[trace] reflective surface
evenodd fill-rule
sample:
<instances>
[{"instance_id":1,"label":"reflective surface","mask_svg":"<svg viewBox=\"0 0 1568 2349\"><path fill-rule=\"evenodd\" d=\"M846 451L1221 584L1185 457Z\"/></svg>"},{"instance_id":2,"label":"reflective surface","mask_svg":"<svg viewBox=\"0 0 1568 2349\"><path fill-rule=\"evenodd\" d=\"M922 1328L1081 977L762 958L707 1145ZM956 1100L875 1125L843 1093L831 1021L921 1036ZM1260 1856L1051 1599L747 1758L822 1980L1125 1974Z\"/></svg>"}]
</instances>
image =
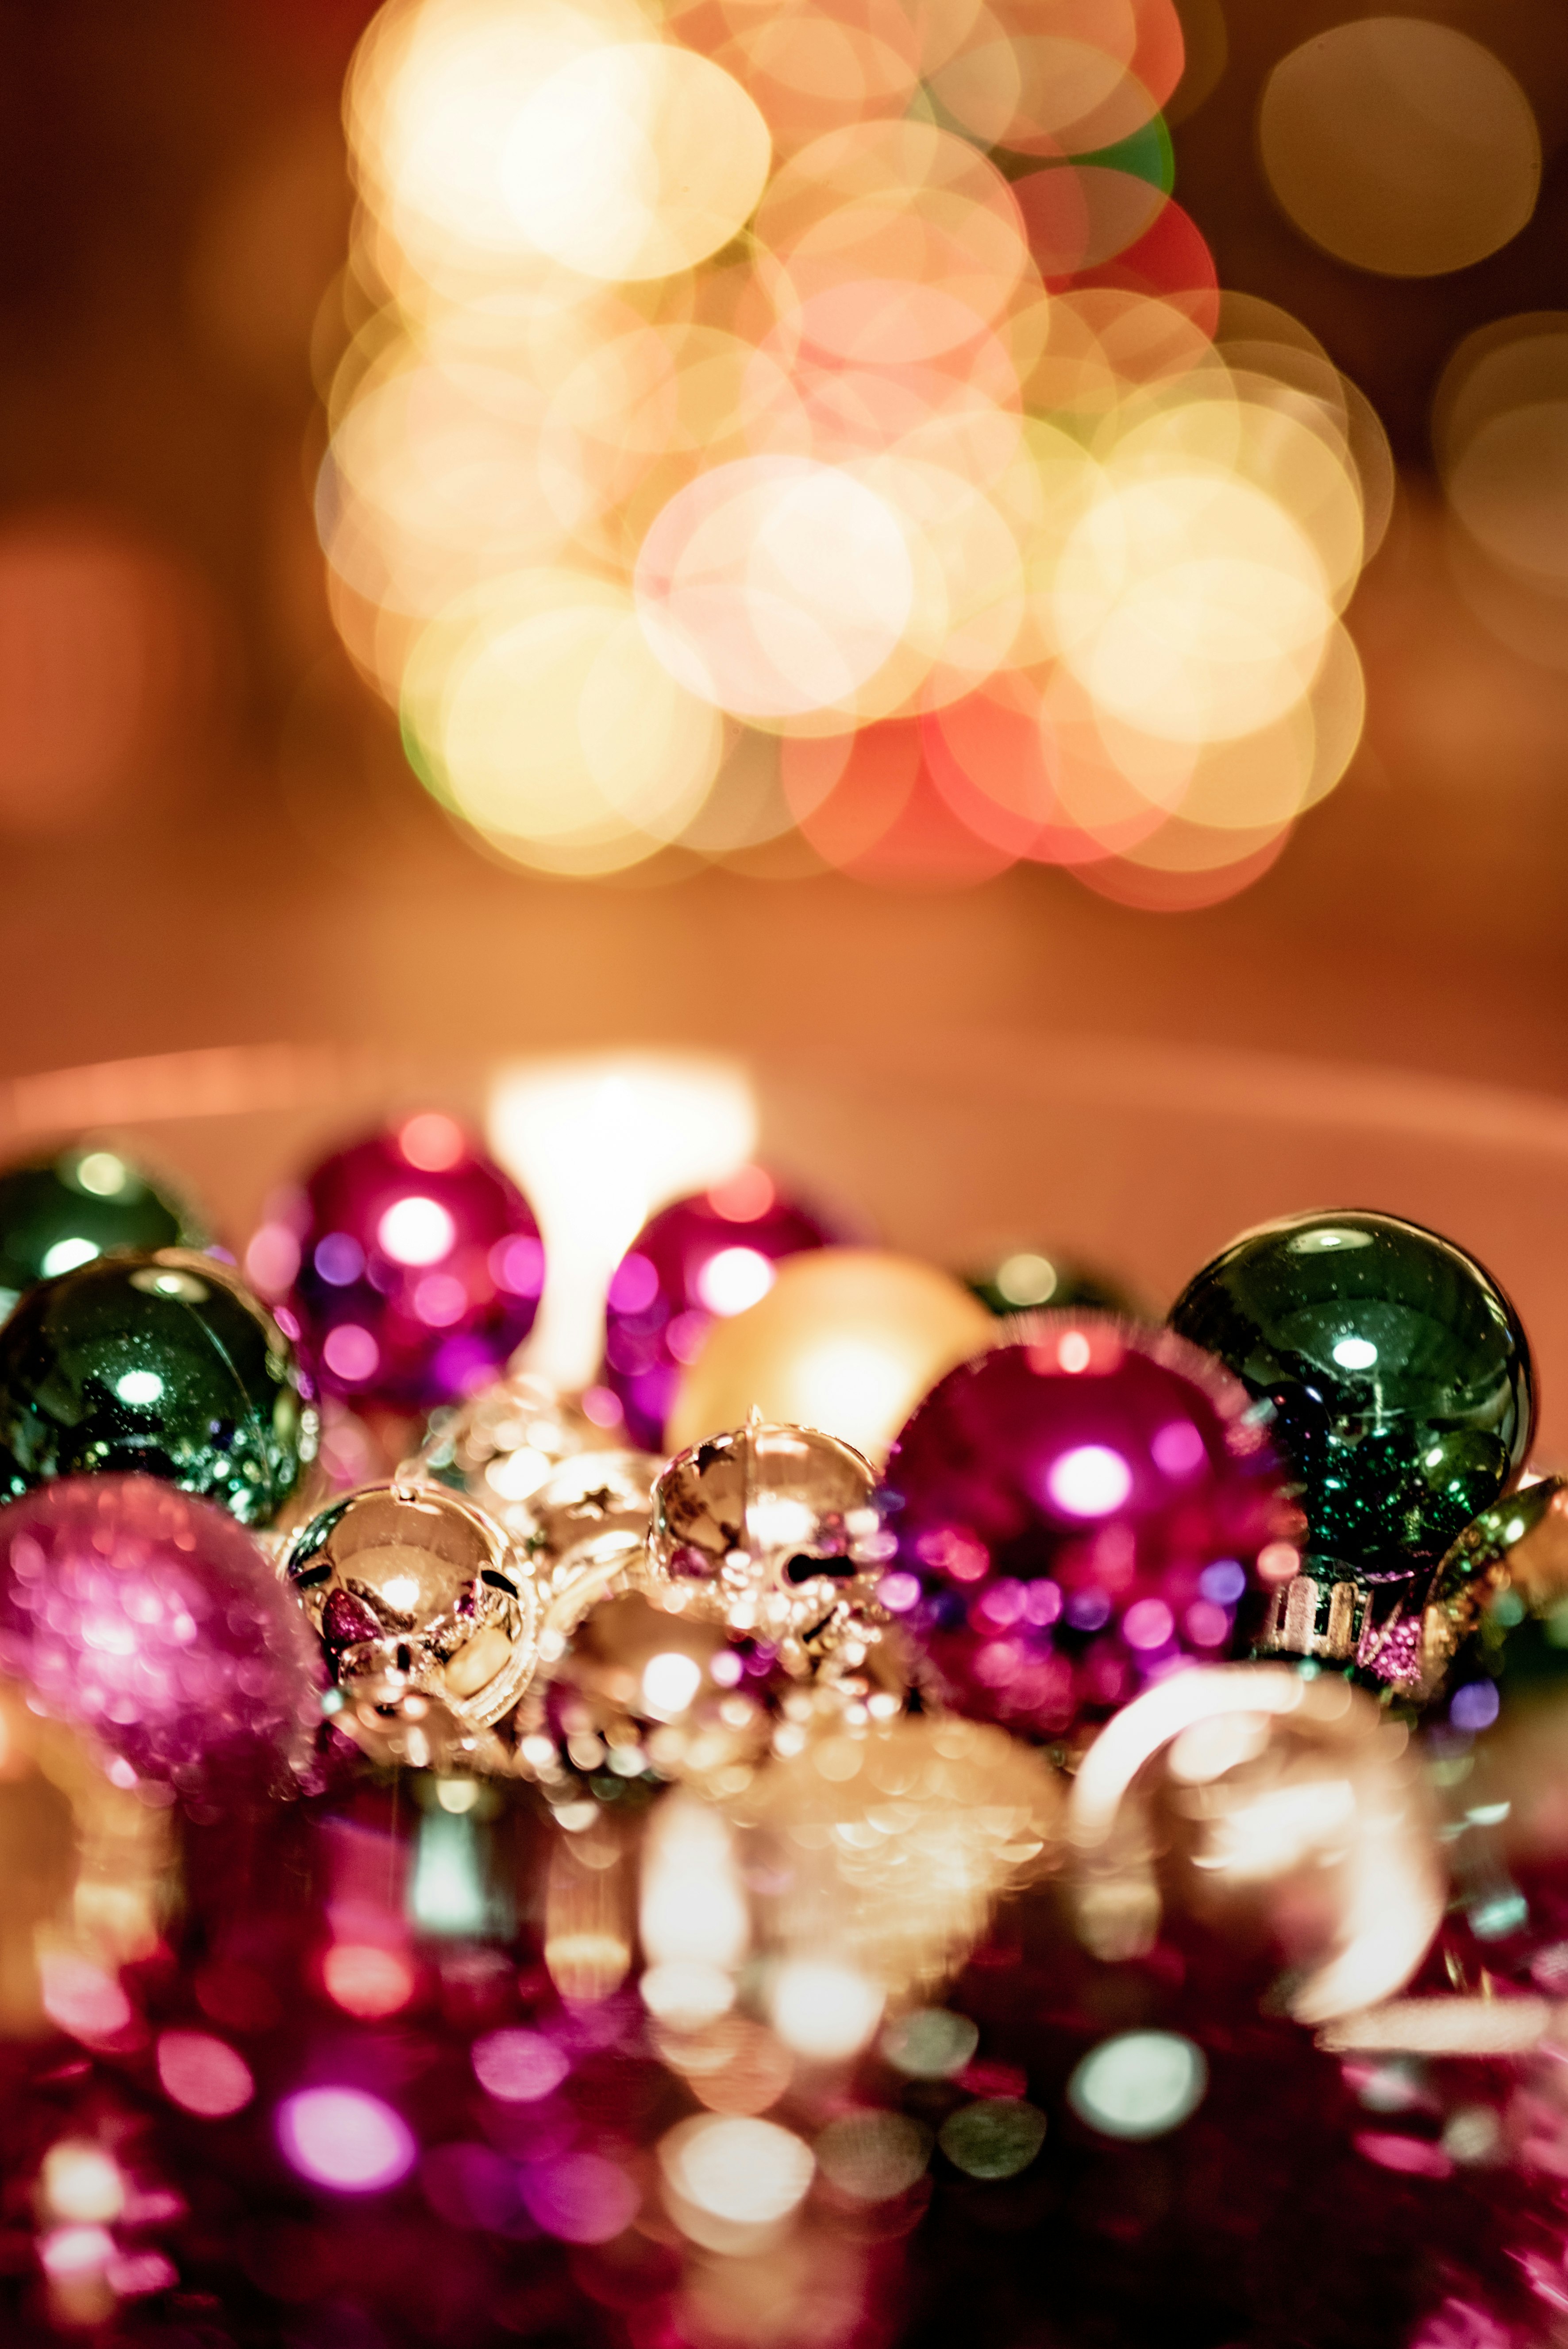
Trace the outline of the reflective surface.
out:
<instances>
[{"instance_id":1,"label":"reflective surface","mask_svg":"<svg viewBox=\"0 0 1568 2349\"><path fill-rule=\"evenodd\" d=\"M1377 2004L1411 1979L1440 1925L1447 1888L1438 1857L1430 1797L1400 1727L1386 1723L1369 1699L1335 1676L1308 1680L1283 1666L1200 1669L1146 1692L1103 1729L1073 1781L1068 1820L1079 1934L1106 1961L1149 1953L1161 1937L1162 1903L1202 1920L1223 1937L1230 1963L1302 2022L1313 2025Z\"/></svg>"},{"instance_id":2,"label":"reflective surface","mask_svg":"<svg viewBox=\"0 0 1568 2349\"><path fill-rule=\"evenodd\" d=\"M1002 1893L1047 1874L1058 1859L1064 1798L1062 1780L1038 1755L987 1724L923 1716L854 1722L825 1713L800 1742L788 1736L752 1768L725 1768L723 1809L744 1832L741 1857L748 1880L756 1887L759 1937L767 1946L815 1960L830 1955L859 1969L886 1996L938 1986L980 1938Z\"/></svg>"},{"instance_id":3,"label":"reflective surface","mask_svg":"<svg viewBox=\"0 0 1568 2349\"><path fill-rule=\"evenodd\" d=\"M70 2024L71 1990L94 1980L117 1998L113 1971L119 1963L147 1958L155 1948L165 1913L172 1846L170 1816L111 1778L112 1752L82 1729L41 1715L29 1701L25 1682L0 1681L0 1866L7 1892L0 1920L0 2038L47 2036Z\"/></svg>"},{"instance_id":4,"label":"reflective surface","mask_svg":"<svg viewBox=\"0 0 1568 2349\"><path fill-rule=\"evenodd\" d=\"M719 1429L737 1426L753 1408L772 1423L822 1429L878 1460L916 1402L955 1362L994 1342L998 1332L993 1316L954 1279L926 1262L882 1250L834 1248L796 1257L782 1267L766 1298L715 1329L680 1384L666 1435L670 1446L694 1444Z\"/></svg>"},{"instance_id":5,"label":"reflective surface","mask_svg":"<svg viewBox=\"0 0 1568 2349\"><path fill-rule=\"evenodd\" d=\"M1397 1576L1439 1557L1470 1521L1505 1493L1525 1463L1534 1423L1535 1401L1528 1339L1510 1300L1476 1260L1442 1237L1384 1214L1338 1210L1282 1219L1243 1235L1191 1280L1171 1311L1171 1327L1225 1362L1256 1399L1270 1405L1274 1437L1299 1484L1312 1557L1344 1561L1367 1577Z\"/></svg>"},{"instance_id":6,"label":"reflective surface","mask_svg":"<svg viewBox=\"0 0 1568 2349\"><path fill-rule=\"evenodd\" d=\"M653 1217L623 1259L611 1283L606 1311L604 1383L620 1402L630 1438L648 1450L659 1449L683 1368L698 1356L716 1320L731 1318L768 1295L781 1259L832 1243L837 1235L812 1212L779 1195L772 1179L760 1167L748 1166L710 1191L675 1202Z\"/></svg>"},{"instance_id":7,"label":"reflective surface","mask_svg":"<svg viewBox=\"0 0 1568 2349\"><path fill-rule=\"evenodd\" d=\"M45 1711L89 1730L117 1756L121 1784L152 1781L207 1805L226 1795L291 1795L320 1721L321 1659L263 1549L222 1510L146 1476L103 1475L55 1481L0 1513L0 1668L27 1683Z\"/></svg>"},{"instance_id":8,"label":"reflective surface","mask_svg":"<svg viewBox=\"0 0 1568 2349\"><path fill-rule=\"evenodd\" d=\"M115 1149L88 1143L16 1163L0 1172L0 1313L7 1312L18 1295L42 1278L52 1278L116 1249L151 1250L171 1246L202 1248L210 1237L191 1207Z\"/></svg>"},{"instance_id":9,"label":"reflective surface","mask_svg":"<svg viewBox=\"0 0 1568 2349\"><path fill-rule=\"evenodd\" d=\"M281 1267L293 1256L289 1298L325 1392L415 1411L466 1395L498 1373L533 1325L543 1282L543 1257L534 1216L519 1191L453 1119L428 1111L324 1159L267 1231Z\"/></svg>"},{"instance_id":10,"label":"reflective surface","mask_svg":"<svg viewBox=\"0 0 1568 2349\"><path fill-rule=\"evenodd\" d=\"M868 1622L882 1620L874 1600L876 1577L892 1548L876 1499L875 1472L850 1445L808 1429L757 1423L712 1438L673 1460L655 1486L650 1562L672 1605L719 1615L732 1630L776 1642L790 1637L810 1652L827 1653L844 1636L861 1636Z\"/></svg>"},{"instance_id":11,"label":"reflective surface","mask_svg":"<svg viewBox=\"0 0 1568 2349\"><path fill-rule=\"evenodd\" d=\"M1210 1661L1230 1652L1242 1602L1257 1588L1260 1556L1276 1574L1295 1571L1294 1515L1283 1499L1278 1461L1240 1385L1181 1339L1099 1315L1041 1315L1028 1334L950 1372L916 1410L889 1454L884 1496L898 1556L881 1584L882 1599L927 1657L938 1688L955 1707L1052 1737L1104 1716L1187 1656Z\"/></svg>"},{"instance_id":12,"label":"reflective surface","mask_svg":"<svg viewBox=\"0 0 1568 2349\"><path fill-rule=\"evenodd\" d=\"M482 1729L500 1720L521 1695L535 1663L536 1593L502 1531L467 1502L437 1487L392 1485L366 1487L323 1512L288 1547L282 1570L320 1637L333 1677L351 1696L361 1683L394 1680L446 1705L461 1723Z\"/></svg>"},{"instance_id":13,"label":"reflective surface","mask_svg":"<svg viewBox=\"0 0 1568 2349\"><path fill-rule=\"evenodd\" d=\"M1137 1304L1125 1287L1059 1251L1036 1247L1012 1247L965 1273L965 1286L997 1318L1047 1308L1053 1310L1088 1309L1137 1315Z\"/></svg>"},{"instance_id":14,"label":"reflective surface","mask_svg":"<svg viewBox=\"0 0 1568 2349\"><path fill-rule=\"evenodd\" d=\"M1557 1478L1540 1480L1483 1514L1455 1543L1433 1577L1398 1692L1429 1706L1463 1736L1488 1730L1509 1702L1560 1693L1568 1677L1568 1484Z\"/></svg>"},{"instance_id":15,"label":"reflective surface","mask_svg":"<svg viewBox=\"0 0 1568 2349\"><path fill-rule=\"evenodd\" d=\"M599 1597L618 1587L645 1565L659 1461L650 1454L625 1450L586 1453L562 1464L511 1520L544 1609L542 1647L548 1661L552 1640L564 1635Z\"/></svg>"},{"instance_id":16,"label":"reflective surface","mask_svg":"<svg viewBox=\"0 0 1568 2349\"><path fill-rule=\"evenodd\" d=\"M38 1286L24 1299L0 1332L0 1492L12 1496L57 1476L134 1470L165 1479L224 1506L243 1524L264 1527L279 1514L316 1451L317 1414L291 1345L278 1325L233 1273L203 1256L168 1250L96 1262Z\"/></svg>"},{"instance_id":17,"label":"reflective surface","mask_svg":"<svg viewBox=\"0 0 1568 2349\"><path fill-rule=\"evenodd\" d=\"M519 1528L527 1522L530 1502L559 1465L583 1452L615 1448L619 1435L592 1421L575 1400L560 1395L547 1381L518 1371L480 1391L467 1403L434 1413L428 1436L410 1466L412 1471L465 1492L501 1523Z\"/></svg>"}]
</instances>

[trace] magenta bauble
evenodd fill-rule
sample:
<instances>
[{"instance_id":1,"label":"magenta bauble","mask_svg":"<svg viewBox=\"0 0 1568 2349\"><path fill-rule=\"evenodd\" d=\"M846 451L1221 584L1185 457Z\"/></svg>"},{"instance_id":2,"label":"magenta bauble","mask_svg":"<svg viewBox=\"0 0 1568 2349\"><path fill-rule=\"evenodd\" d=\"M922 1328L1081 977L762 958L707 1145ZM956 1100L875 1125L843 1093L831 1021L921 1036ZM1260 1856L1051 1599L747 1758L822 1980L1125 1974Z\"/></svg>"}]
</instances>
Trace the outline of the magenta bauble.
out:
<instances>
[{"instance_id":1,"label":"magenta bauble","mask_svg":"<svg viewBox=\"0 0 1568 2349\"><path fill-rule=\"evenodd\" d=\"M319 1717L320 1662L300 1610L258 1544L223 1511L160 1481L135 1475L67 1479L52 1484L0 1511L0 1670L29 1685L44 1711L94 1731L139 1779L160 1782L194 1798L286 1787L291 1765L304 1761Z\"/></svg>"},{"instance_id":2,"label":"magenta bauble","mask_svg":"<svg viewBox=\"0 0 1568 2349\"><path fill-rule=\"evenodd\" d=\"M1048 1737L1107 1716L1153 1680L1193 1659L1211 1662L1233 1653L1239 1606L1256 1583L1261 1553L1265 1578L1293 1571L1295 1514L1283 1494L1280 1467L1246 1393L1219 1365L1173 1335L1094 1314L1040 1316L1020 1339L952 1371L917 1407L888 1457L885 1496L900 1550L880 1594L924 1654L945 1699L959 1710Z\"/></svg>"},{"instance_id":3,"label":"magenta bauble","mask_svg":"<svg viewBox=\"0 0 1568 2349\"><path fill-rule=\"evenodd\" d=\"M543 1286L544 1260L536 1218L520 1191L453 1119L427 1112L332 1154L310 1174L294 1222L277 1225L277 1247L296 1257L288 1302L299 1323L301 1341L327 1394L414 1413L466 1396L497 1374L532 1327Z\"/></svg>"},{"instance_id":4,"label":"magenta bauble","mask_svg":"<svg viewBox=\"0 0 1568 2349\"><path fill-rule=\"evenodd\" d=\"M682 1369L696 1357L712 1324L759 1301L772 1285L775 1266L790 1255L835 1244L843 1237L807 1208L784 1197L764 1170L749 1165L707 1192L676 1201L652 1217L615 1270L608 1293L603 1384L620 1402L630 1440L646 1450L662 1450L665 1429Z\"/></svg>"}]
</instances>

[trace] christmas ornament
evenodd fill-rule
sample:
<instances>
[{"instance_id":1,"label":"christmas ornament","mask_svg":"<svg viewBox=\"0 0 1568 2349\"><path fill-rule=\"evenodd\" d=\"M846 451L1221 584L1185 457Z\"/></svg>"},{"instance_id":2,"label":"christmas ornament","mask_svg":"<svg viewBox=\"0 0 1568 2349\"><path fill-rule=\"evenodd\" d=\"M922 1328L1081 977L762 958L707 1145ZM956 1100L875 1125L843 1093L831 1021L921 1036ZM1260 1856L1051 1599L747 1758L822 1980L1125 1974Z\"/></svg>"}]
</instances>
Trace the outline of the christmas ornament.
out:
<instances>
[{"instance_id":1,"label":"christmas ornament","mask_svg":"<svg viewBox=\"0 0 1568 2349\"><path fill-rule=\"evenodd\" d=\"M340 1692L341 1703L332 1717L335 1727L347 1736L373 1762L384 1767L399 1766L447 1775L497 1776L508 1775L511 1766L510 1752L491 1730L464 1720L446 1703L412 1684L407 1675L393 1671L354 1676Z\"/></svg>"},{"instance_id":2,"label":"christmas ornament","mask_svg":"<svg viewBox=\"0 0 1568 2349\"><path fill-rule=\"evenodd\" d=\"M373 1709L387 1703L388 1682L443 1704L465 1729L489 1729L515 1705L535 1667L538 1602L533 1583L503 1530L466 1500L438 1486L392 1482L362 1489L330 1506L290 1542L280 1568L320 1638L334 1682L353 1704L365 1689ZM352 1711L336 1716L352 1732L356 1717Z\"/></svg>"},{"instance_id":3,"label":"christmas ornament","mask_svg":"<svg viewBox=\"0 0 1568 2349\"><path fill-rule=\"evenodd\" d=\"M502 1524L518 1530L526 1526L528 1503L561 1465L583 1453L621 1449L621 1434L592 1419L577 1401L560 1395L548 1381L531 1373L514 1371L475 1394L467 1403L434 1413L428 1437L407 1469L409 1474L440 1482L468 1495Z\"/></svg>"},{"instance_id":4,"label":"christmas ornament","mask_svg":"<svg viewBox=\"0 0 1568 2349\"><path fill-rule=\"evenodd\" d=\"M1186 1911L1224 1932L1233 1951L1252 1943L1287 1963L1284 1997L1296 2020L1314 2025L1375 2004L1401 1988L1416 1971L1442 1920L1446 1888L1438 1862L1429 1800L1401 1729L1384 1723L1372 1701L1337 1678L1305 1680L1283 1666L1192 1669L1142 1694L1099 1731L1074 1776L1068 1824L1080 1932L1099 1958L1118 1961L1149 1951L1160 1934L1162 1881Z\"/></svg>"},{"instance_id":5,"label":"christmas ornament","mask_svg":"<svg viewBox=\"0 0 1568 2349\"><path fill-rule=\"evenodd\" d=\"M748 1165L707 1192L676 1201L652 1217L618 1266L608 1290L603 1382L620 1401L631 1441L649 1450L659 1450L683 1366L696 1361L716 1319L727 1319L755 1305L769 1292L783 1259L831 1244L836 1235L814 1215L779 1195L770 1175Z\"/></svg>"},{"instance_id":6,"label":"christmas ornament","mask_svg":"<svg viewBox=\"0 0 1568 2349\"><path fill-rule=\"evenodd\" d=\"M679 1775L694 1741L701 1745L723 1714L727 1752L738 1725L749 1729L748 1746L767 1738L767 1709L747 1691L773 1661L753 1640L731 1638L720 1610L688 1607L687 1593L668 1586L649 1563L648 1541L659 1463L645 1454L590 1454L564 1465L535 1496L519 1542L542 1596L540 1656L549 1676L536 1682L518 1714L518 1745L522 1761L554 1806L576 1802L588 1777L604 1793L619 1795L645 1774L664 1778Z\"/></svg>"},{"instance_id":7,"label":"christmas ornament","mask_svg":"<svg viewBox=\"0 0 1568 2349\"><path fill-rule=\"evenodd\" d=\"M803 1671L848 1645L855 1666L880 1638L884 1618L874 1599L877 1575L893 1548L877 1505L875 1471L851 1445L811 1430L756 1423L713 1437L672 1460L654 1488L649 1560L662 1603L674 1611L688 1608L783 1651L787 1663Z\"/></svg>"},{"instance_id":8,"label":"christmas ornament","mask_svg":"<svg viewBox=\"0 0 1568 2349\"><path fill-rule=\"evenodd\" d=\"M1528 1342L1511 1302L1480 1266L1443 1237L1387 1215L1340 1210L1280 1219L1243 1235L1191 1280L1171 1312L1171 1327L1219 1357L1271 1413L1273 1436L1295 1479L1307 1521L1307 1588L1280 1592L1261 1641L1264 1651L1351 1657L1364 1630L1368 1585L1400 1582L1440 1557L1466 1524L1511 1489L1527 1457L1536 1408Z\"/></svg>"},{"instance_id":9,"label":"christmas ornament","mask_svg":"<svg viewBox=\"0 0 1568 2349\"><path fill-rule=\"evenodd\" d=\"M728 1636L720 1621L672 1613L634 1587L624 1568L612 1579L593 1578L592 1604L559 1603L540 1644L549 1662L521 1704L516 1723L518 1762L574 1835L593 1815L595 1801L619 1811L645 1800L655 1783L681 1778L690 1769L763 1751L772 1730L771 1653Z\"/></svg>"},{"instance_id":10,"label":"christmas ornament","mask_svg":"<svg viewBox=\"0 0 1568 2349\"><path fill-rule=\"evenodd\" d=\"M698 1361L684 1374L669 1422L667 1440L672 1446L688 1447L717 1429L737 1426L754 1407L771 1423L821 1428L878 1461L916 1402L954 1362L996 1340L995 1320L954 1278L913 1259L877 1251L830 1248L787 1261L765 1299L713 1330Z\"/></svg>"},{"instance_id":11,"label":"christmas ornament","mask_svg":"<svg viewBox=\"0 0 1568 2349\"><path fill-rule=\"evenodd\" d=\"M1065 1803L1063 1782L1037 1754L990 1725L935 1715L877 1717L820 1705L803 1731L785 1713L769 1754L750 1765L727 1759L709 1778L695 1773L738 1833L740 1878L753 1889L753 1944L772 1956L774 2019L790 2038L791 2005L806 1986L791 1980L791 1969L845 1969L874 1989L873 2023L884 2001L931 1992L945 1980L981 1938L1001 1895L1040 1878L1057 1863ZM819 1978L815 2013L795 2022L795 2041L826 2027L833 2000L851 1993Z\"/></svg>"},{"instance_id":12,"label":"christmas ornament","mask_svg":"<svg viewBox=\"0 0 1568 2349\"><path fill-rule=\"evenodd\" d=\"M19 1161L0 1172L0 1317L8 1312L19 1295L38 1282L118 1250L148 1251L171 1246L203 1249L211 1237L187 1204L112 1147L89 1142L71 1144L56 1153Z\"/></svg>"},{"instance_id":13,"label":"christmas ornament","mask_svg":"<svg viewBox=\"0 0 1568 2349\"><path fill-rule=\"evenodd\" d=\"M1446 1685L1502 1677L1505 1644L1530 1621L1537 1630L1518 1639L1515 1662L1563 1654L1568 1626L1559 1612L1568 1601L1568 1483L1553 1478L1537 1480L1476 1518L1460 1535L1433 1574L1418 1619L1418 1636L1401 1656L1397 1630L1361 1660L1400 1695L1425 1704L1435 1701ZM1484 1692L1460 1702L1460 1716L1485 1711ZM1417 1625L1413 1606L1407 1619Z\"/></svg>"},{"instance_id":14,"label":"christmas ornament","mask_svg":"<svg viewBox=\"0 0 1568 2349\"><path fill-rule=\"evenodd\" d=\"M0 1333L0 1492L13 1496L54 1478L89 1473L142 1472L217 1502L246 1526L265 1526L279 1515L315 1453L319 1424L311 1392L278 1325L233 1273L205 1256L164 1250L107 1257L39 1284L21 1300Z\"/></svg>"},{"instance_id":15,"label":"christmas ornament","mask_svg":"<svg viewBox=\"0 0 1568 2349\"><path fill-rule=\"evenodd\" d=\"M452 1119L426 1112L328 1156L307 1177L297 1233L298 1269L288 1299L325 1392L415 1412L461 1398L492 1379L532 1327L543 1285L543 1257L535 1219L521 1194Z\"/></svg>"},{"instance_id":16,"label":"christmas ornament","mask_svg":"<svg viewBox=\"0 0 1568 2349\"><path fill-rule=\"evenodd\" d=\"M964 1275L965 1286L998 1319L1047 1307L1054 1310L1089 1309L1135 1316L1139 1309L1124 1288L1056 1251L1012 1247Z\"/></svg>"},{"instance_id":17,"label":"christmas ornament","mask_svg":"<svg viewBox=\"0 0 1568 2349\"><path fill-rule=\"evenodd\" d=\"M119 1965L149 1957L157 1947L166 1908L172 1857L170 1813L150 1802L112 1751L82 1727L45 1714L24 1682L0 1679L0 1877L6 1896L0 1907L0 2038L30 2037L66 2026L97 1998L101 2016L129 2023L130 2013L113 1979Z\"/></svg>"},{"instance_id":18,"label":"christmas ornament","mask_svg":"<svg viewBox=\"0 0 1568 2349\"><path fill-rule=\"evenodd\" d=\"M208 1800L223 1792L289 1791L289 1766L302 1764L320 1716L318 1657L261 1547L222 1509L148 1475L105 1475L56 1481L0 1512L0 1669L26 1682L46 1712L96 1733L133 1775Z\"/></svg>"},{"instance_id":19,"label":"christmas ornament","mask_svg":"<svg viewBox=\"0 0 1568 2349\"><path fill-rule=\"evenodd\" d=\"M1094 1315L1046 1316L1022 1327L1027 1333L949 1372L914 1413L889 1454L883 1498L897 1552L880 1598L926 1657L942 1692L956 1709L1052 1737L1109 1713L1187 1660L1211 1661L1229 1652L1241 1603L1261 1577L1289 1577L1298 1563L1276 1458L1239 1384L1211 1360L1174 1335Z\"/></svg>"},{"instance_id":20,"label":"christmas ornament","mask_svg":"<svg viewBox=\"0 0 1568 2349\"><path fill-rule=\"evenodd\" d=\"M547 1662L559 1654L562 1642L590 1607L610 1591L627 1586L645 1566L655 1483L661 1464L650 1454L624 1450L584 1453L562 1464L510 1518L520 1553L541 1597L541 1654Z\"/></svg>"}]
</instances>

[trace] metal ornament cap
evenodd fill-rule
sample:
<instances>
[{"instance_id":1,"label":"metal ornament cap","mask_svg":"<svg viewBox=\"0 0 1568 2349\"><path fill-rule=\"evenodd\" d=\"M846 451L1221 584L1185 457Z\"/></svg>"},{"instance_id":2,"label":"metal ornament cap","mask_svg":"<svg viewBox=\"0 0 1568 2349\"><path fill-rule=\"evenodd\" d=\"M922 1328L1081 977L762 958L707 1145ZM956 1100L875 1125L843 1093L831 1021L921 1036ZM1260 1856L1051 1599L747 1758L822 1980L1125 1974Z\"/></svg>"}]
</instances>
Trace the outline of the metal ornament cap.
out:
<instances>
[{"instance_id":1,"label":"metal ornament cap","mask_svg":"<svg viewBox=\"0 0 1568 2349\"><path fill-rule=\"evenodd\" d=\"M649 1574L659 1604L717 1615L733 1632L820 1645L831 1624L852 1616L873 1624L883 1619L874 1596L878 1577L894 1547L878 1506L876 1474L863 1455L841 1439L811 1429L757 1422L707 1439L674 1458L654 1486Z\"/></svg>"},{"instance_id":2,"label":"metal ornament cap","mask_svg":"<svg viewBox=\"0 0 1568 2349\"><path fill-rule=\"evenodd\" d=\"M511 1711L528 1685L538 1662L538 1595L531 1578L504 1531L473 1504L438 1486L390 1482L363 1487L335 1503L294 1538L279 1569L320 1637L333 1678L353 1702L362 1688L388 1683L439 1702L465 1729L490 1729Z\"/></svg>"}]
</instances>

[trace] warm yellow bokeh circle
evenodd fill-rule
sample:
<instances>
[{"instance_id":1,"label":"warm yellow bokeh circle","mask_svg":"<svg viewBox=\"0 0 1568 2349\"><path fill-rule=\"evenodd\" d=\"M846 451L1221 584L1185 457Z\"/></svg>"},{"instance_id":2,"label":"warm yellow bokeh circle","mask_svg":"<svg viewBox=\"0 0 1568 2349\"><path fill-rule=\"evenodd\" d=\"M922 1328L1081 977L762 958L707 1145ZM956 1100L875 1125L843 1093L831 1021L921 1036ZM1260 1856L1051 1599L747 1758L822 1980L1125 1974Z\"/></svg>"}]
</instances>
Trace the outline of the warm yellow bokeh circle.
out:
<instances>
[{"instance_id":1,"label":"warm yellow bokeh circle","mask_svg":"<svg viewBox=\"0 0 1568 2349\"><path fill-rule=\"evenodd\" d=\"M996 1340L998 1323L956 1280L922 1261L882 1251L840 1248L810 1252L785 1260L767 1298L739 1315L716 1324L696 1362L686 1371L673 1408L667 1439L673 1450L743 1423L754 1407L769 1422L811 1427L840 1436L879 1463L921 1397L952 1367Z\"/></svg>"}]
</instances>

